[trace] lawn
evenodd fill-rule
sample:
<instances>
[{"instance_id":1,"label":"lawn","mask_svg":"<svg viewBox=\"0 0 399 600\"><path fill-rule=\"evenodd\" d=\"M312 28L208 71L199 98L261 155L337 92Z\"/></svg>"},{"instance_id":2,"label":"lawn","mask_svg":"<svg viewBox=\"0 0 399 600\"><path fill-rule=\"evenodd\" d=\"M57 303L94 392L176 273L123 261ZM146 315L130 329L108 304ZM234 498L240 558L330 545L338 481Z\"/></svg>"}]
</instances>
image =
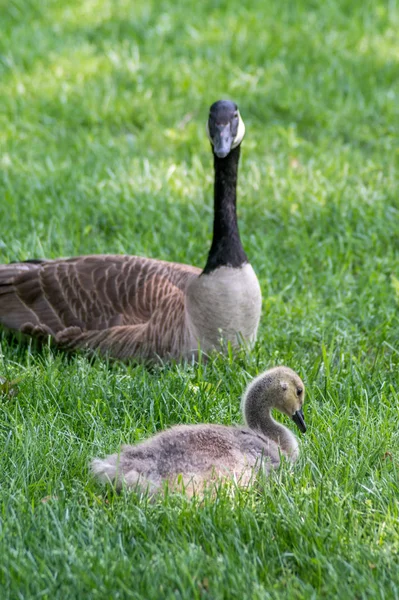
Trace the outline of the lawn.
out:
<instances>
[{"instance_id":1,"label":"lawn","mask_svg":"<svg viewBox=\"0 0 399 600\"><path fill-rule=\"evenodd\" d=\"M208 106L222 96L237 101L247 128L239 174L239 222L243 244L258 275L263 293L263 315L255 350L212 356L208 363L156 366L124 365L33 346L0 332L0 376L19 382L15 388L0 387L0 595L2 599L197 599L399 598L399 174L399 7L394 0L273 1L71 0L0 0L0 262L88 253L131 253L204 266L212 230L212 160L205 130ZM301 457L293 469L285 465L269 479L262 490L238 491L231 496L222 488L216 500L194 501L170 495L153 503L129 493L118 494L93 482L88 469L90 458L114 451L124 442L134 442L175 423L211 422L228 424L240 421L240 394L251 377L276 364L286 364L299 372L308 388L304 412L309 431L301 439Z\"/></svg>"}]
</instances>

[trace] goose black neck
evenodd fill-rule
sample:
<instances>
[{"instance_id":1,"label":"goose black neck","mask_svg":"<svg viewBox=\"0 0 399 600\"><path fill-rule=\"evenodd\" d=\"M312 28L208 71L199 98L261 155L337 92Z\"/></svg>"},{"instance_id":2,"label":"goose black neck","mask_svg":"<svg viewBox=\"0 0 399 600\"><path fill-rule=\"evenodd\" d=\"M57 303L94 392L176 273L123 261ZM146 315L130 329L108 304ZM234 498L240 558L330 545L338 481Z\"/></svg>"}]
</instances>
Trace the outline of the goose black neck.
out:
<instances>
[{"instance_id":1,"label":"goose black neck","mask_svg":"<svg viewBox=\"0 0 399 600\"><path fill-rule=\"evenodd\" d=\"M221 266L239 267L248 261L242 246L237 223L236 206L236 192L238 167L240 152L240 146L236 146L225 158L218 158L214 153L214 169L215 173L214 192L214 216L213 239L206 265L203 272L209 273Z\"/></svg>"}]
</instances>

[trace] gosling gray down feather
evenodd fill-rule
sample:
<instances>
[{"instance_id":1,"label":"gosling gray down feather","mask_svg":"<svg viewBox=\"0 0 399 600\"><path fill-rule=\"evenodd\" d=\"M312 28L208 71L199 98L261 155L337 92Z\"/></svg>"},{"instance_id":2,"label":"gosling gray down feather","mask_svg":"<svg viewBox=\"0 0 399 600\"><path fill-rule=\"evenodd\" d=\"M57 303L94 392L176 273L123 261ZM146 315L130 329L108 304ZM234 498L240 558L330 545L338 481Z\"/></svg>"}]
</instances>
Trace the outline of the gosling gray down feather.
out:
<instances>
[{"instance_id":1,"label":"gosling gray down feather","mask_svg":"<svg viewBox=\"0 0 399 600\"><path fill-rule=\"evenodd\" d=\"M261 294L258 280L243 250L239 236L236 215L236 187L240 146L245 129L236 105L229 101L218 101L211 106L207 127L213 152L215 172L215 208L213 241L204 270L187 265L135 256L107 255L94 255L52 260L38 260L0 265L0 325L40 338L51 336L59 346L69 349L87 348L120 359L139 358L148 359L189 358L195 355L199 345L205 353L220 345L221 338L236 346L243 340L250 343L255 340L261 312Z\"/></svg>"},{"instance_id":2,"label":"gosling gray down feather","mask_svg":"<svg viewBox=\"0 0 399 600\"><path fill-rule=\"evenodd\" d=\"M305 393L305 387L300 377L288 367L276 367L265 372L251 382L243 396L242 409L246 427L208 424L190 425L178 425L163 431L136 445L122 447L121 452L102 459L97 458L92 461L91 467L93 472L100 480L112 482L119 490L123 485L154 493L162 490L166 481L170 490L183 491L189 495L200 494L212 483L226 479L233 479L241 486L249 485L260 468L266 473L280 464L280 456L285 455L292 463L297 459L299 452L297 439L290 430L273 419L270 412L273 408L291 417L304 433L306 429L302 409Z\"/></svg>"}]
</instances>

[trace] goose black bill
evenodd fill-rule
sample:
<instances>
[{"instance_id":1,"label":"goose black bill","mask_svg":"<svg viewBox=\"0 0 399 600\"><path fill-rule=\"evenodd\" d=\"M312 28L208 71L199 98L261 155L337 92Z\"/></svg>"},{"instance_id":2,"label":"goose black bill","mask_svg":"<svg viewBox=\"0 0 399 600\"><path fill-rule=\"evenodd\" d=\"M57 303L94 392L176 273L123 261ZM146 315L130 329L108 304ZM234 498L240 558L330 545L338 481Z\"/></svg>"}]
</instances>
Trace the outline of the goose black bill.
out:
<instances>
[{"instance_id":1,"label":"goose black bill","mask_svg":"<svg viewBox=\"0 0 399 600\"><path fill-rule=\"evenodd\" d=\"M213 137L214 151L216 155L220 158L225 158L230 152L232 148L234 137L232 133L230 123L223 125L219 125L215 126L215 132Z\"/></svg>"},{"instance_id":2,"label":"goose black bill","mask_svg":"<svg viewBox=\"0 0 399 600\"><path fill-rule=\"evenodd\" d=\"M304 418L303 410L301 409L296 411L292 417L293 420L298 427L301 432L304 433L306 432L307 428L305 423Z\"/></svg>"}]
</instances>

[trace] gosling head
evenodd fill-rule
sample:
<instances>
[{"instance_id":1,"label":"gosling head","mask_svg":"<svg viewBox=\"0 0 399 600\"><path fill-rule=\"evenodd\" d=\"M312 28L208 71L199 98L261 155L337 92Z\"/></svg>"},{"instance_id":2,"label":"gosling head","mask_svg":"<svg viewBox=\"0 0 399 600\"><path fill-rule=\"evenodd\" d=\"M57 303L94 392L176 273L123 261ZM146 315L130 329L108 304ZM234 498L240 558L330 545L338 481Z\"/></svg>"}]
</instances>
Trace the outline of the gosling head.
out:
<instances>
[{"instance_id":1,"label":"gosling head","mask_svg":"<svg viewBox=\"0 0 399 600\"><path fill-rule=\"evenodd\" d=\"M284 366L279 366L271 369L258 376L249 386L243 398L243 408L245 418L249 426L253 425L261 419L261 414L264 410L268 410L275 408L292 419L298 427L302 433L306 433L306 426L302 409L305 395L305 387L303 382L296 372L289 368Z\"/></svg>"},{"instance_id":2,"label":"gosling head","mask_svg":"<svg viewBox=\"0 0 399 600\"><path fill-rule=\"evenodd\" d=\"M294 371L287 367L277 367L275 370L279 385L282 391L281 396L278 396L279 403L275 406L281 412L291 417L302 433L305 433L307 428L304 420L303 407L305 392L305 387L300 377Z\"/></svg>"},{"instance_id":3,"label":"gosling head","mask_svg":"<svg viewBox=\"0 0 399 600\"><path fill-rule=\"evenodd\" d=\"M213 147L214 154L219 158L224 158L229 154L231 150L237 147L241 142L245 133L245 126L242 120L237 106L234 102L226 100L219 100L210 107L209 117L207 123L207 134Z\"/></svg>"}]
</instances>

